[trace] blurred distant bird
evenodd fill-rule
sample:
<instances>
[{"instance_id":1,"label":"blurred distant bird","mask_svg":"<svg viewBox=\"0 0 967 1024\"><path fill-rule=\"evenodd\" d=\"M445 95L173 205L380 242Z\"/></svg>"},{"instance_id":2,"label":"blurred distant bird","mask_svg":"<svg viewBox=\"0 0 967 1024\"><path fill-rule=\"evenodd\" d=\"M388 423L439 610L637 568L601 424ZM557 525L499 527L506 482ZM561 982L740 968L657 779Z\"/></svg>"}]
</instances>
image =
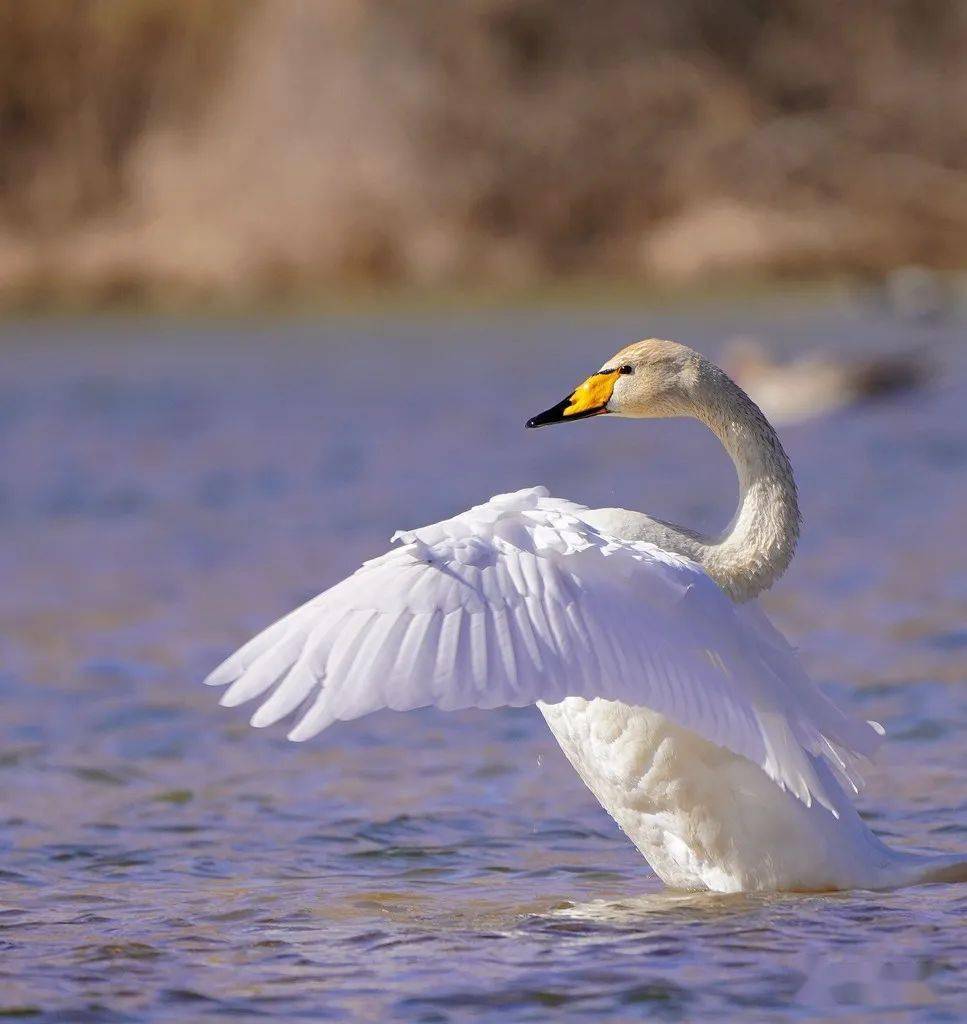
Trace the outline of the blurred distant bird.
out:
<instances>
[{"instance_id":1,"label":"blurred distant bird","mask_svg":"<svg viewBox=\"0 0 967 1024\"><path fill-rule=\"evenodd\" d=\"M921 354L887 354L842 360L823 353L810 353L786 362L779 362L773 359L762 344L752 338L736 338L726 345L723 356L723 365L773 423L784 424L800 422L861 401L883 398L924 385L929 377L929 364Z\"/></svg>"},{"instance_id":2,"label":"blurred distant bird","mask_svg":"<svg viewBox=\"0 0 967 1024\"><path fill-rule=\"evenodd\" d=\"M649 340L625 347L558 404L528 421L529 428L602 416L699 418L716 434L735 463L741 490L739 509L723 535L711 537L623 508L594 509L550 496L542 486L500 495L450 520L396 534L397 546L267 629L211 673L209 684L231 684L221 701L228 706L263 697L251 724L264 727L302 708L290 739L307 740L331 724L383 708L402 710L432 705L445 709L537 704L571 764L667 885L720 891L872 888L967 877L967 860L892 851L871 833L845 793L858 787L857 766L875 750L882 728L846 717L809 681L792 650L753 600L787 569L797 542L800 519L793 473L778 436L759 410L726 374L693 350L669 341Z\"/></svg>"}]
</instances>

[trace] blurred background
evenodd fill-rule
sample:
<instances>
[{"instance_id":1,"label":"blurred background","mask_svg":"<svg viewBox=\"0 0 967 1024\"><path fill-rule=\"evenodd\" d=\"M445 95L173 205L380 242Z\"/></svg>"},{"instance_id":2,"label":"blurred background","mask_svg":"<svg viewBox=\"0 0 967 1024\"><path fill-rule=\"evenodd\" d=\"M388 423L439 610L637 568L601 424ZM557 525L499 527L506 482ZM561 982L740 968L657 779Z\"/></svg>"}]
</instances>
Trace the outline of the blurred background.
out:
<instances>
[{"instance_id":1,"label":"blurred background","mask_svg":"<svg viewBox=\"0 0 967 1024\"><path fill-rule=\"evenodd\" d=\"M955 0L453 0L0 0L0 1016L54 1024L215 1020L559 1020L958 1021L967 1002L963 887L828 896L714 897L667 893L584 788L534 710L373 715L293 746L280 727L257 734L199 681L250 634L384 550L393 531L445 518L498 493L540 483L580 503L630 507L713 533L734 513L735 473L712 436L697 423L597 421L526 433L524 419L553 404L626 342L653 335L685 341L726 365L776 423L797 472L805 523L797 560L764 603L825 689L852 714L884 722L889 736L859 801L863 815L894 846L965 850L967 403L964 284L967 265L967 3Z\"/></svg>"},{"instance_id":2,"label":"blurred background","mask_svg":"<svg viewBox=\"0 0 967 1024\"><path fill-rule=\"evenodd\" d=\"M902 265L960 271L967 260L967 6L960 0L774 0L585 3L580 0L463 0L459 3L271 0L6 0L0 6L0 304L10 307L55 303L228 303L286 299L347 285L518 287L578 277L666 286L752 278L877 278Z\"/></svg>"}]
</instances>

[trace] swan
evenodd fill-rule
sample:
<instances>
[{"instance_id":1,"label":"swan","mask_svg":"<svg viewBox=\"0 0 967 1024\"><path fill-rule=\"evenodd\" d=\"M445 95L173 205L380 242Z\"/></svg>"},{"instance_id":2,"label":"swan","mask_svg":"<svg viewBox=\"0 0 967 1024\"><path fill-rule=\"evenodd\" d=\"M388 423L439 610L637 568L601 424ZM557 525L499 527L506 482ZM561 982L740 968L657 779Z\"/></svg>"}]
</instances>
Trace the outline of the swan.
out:
<instances>
[{"instance_id":1,"label":"swan","mask_svg":"<svg viewBox=\"0 0 967 1024\"><path fill-rule=\"evenodd\" d=\"M892 851L868 829L848 797L884 731L877 724L848 718L808 679L790 647L753 600L781 576L793 556L801 521L792 469L778 437L756 405L719 367L685 345L653 338L626 346L559 403L526 422L532 428L599 417L695 417L713 430L735 463L741 495L737 512L722 536L712 537L623 508L594 509L552 496L541 486L500 495L446 521L394 534L394 547L260 633L220 665L205 682L226 689L219 703L229 707L260 698L251 725L262 728L301 710L288 738L303 742L332 724L380 709L458 708L537 705L565 755L587 786L668 886L720 892L873 888L967 878L967 859Z\"/></svg>"},{"instance_id":2,"label":"swan","mask_svg":"<svg viewBox=\"0 0 967 1024\"><path fill-rule=\"evenodd\" d=\"M805 421L863 401L883 399L922 386L929 379L929 364L922 354L914 353L883 354L844 360L819 352L812 352L787 362L773 360L763 346L754 339L739 337L727 343L722 364L736 382L741 385L773 424L790 424Z\"/></svg>"}]
</instances>

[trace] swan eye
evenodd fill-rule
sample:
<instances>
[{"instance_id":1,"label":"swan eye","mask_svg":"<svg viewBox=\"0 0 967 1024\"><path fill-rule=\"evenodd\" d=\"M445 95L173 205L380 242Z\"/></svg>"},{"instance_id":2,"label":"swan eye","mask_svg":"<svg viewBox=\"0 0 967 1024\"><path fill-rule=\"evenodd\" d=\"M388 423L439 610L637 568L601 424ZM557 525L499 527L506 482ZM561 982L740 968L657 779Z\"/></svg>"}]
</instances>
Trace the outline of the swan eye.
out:
<instances>
[{"instance_id":1,"label":"swan eye","mask_svg":"<svg viewBox=\"0 0 967 1024\"><path fill-rule=\"evenodd\" d=\"M631 374L634 372L634 368L629 364L624 364L618 367L618 372L623 375Z\"/></svg>"}]
</instances>

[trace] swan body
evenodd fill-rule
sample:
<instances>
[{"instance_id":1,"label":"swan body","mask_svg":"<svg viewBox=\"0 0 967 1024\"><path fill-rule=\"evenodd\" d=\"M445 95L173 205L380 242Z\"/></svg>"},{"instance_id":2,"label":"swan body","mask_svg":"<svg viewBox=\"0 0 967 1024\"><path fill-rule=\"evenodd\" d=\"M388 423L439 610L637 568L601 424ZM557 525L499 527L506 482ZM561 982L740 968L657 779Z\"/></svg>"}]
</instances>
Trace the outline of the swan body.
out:
<instances>
[{"instance_id":1,"label":"swan body","mask_svg":"<svg viewBox=\"0 0 967 1024\"><path fill-rule=\"evenodd\" d=\"M967 861L898 853L882 844L863 823L845 792L860 785L859 767L874 753L882 731L876 724L849 719L818 690L754 600L787 566L798 536L799 514L791 468L776 435L754 404L717 368L695 352L673 342L647 341L625 348L560 404L528 422L528 426L605 415L697 415L717 434L736 464L742 497L735 518L721 537L709 537L625 509L586 509L537 487L495 497L447 521L394 535L397 546L265 630L214 671L207 683L228 686L221 703L230 706L261 699L251 724L265 727L301 709L290 739L306 740L331 724L382 708L538 706L566 756L586 784L668 885L721 891L877 888L967 875Z\"/></svg>"}]
</instances>

